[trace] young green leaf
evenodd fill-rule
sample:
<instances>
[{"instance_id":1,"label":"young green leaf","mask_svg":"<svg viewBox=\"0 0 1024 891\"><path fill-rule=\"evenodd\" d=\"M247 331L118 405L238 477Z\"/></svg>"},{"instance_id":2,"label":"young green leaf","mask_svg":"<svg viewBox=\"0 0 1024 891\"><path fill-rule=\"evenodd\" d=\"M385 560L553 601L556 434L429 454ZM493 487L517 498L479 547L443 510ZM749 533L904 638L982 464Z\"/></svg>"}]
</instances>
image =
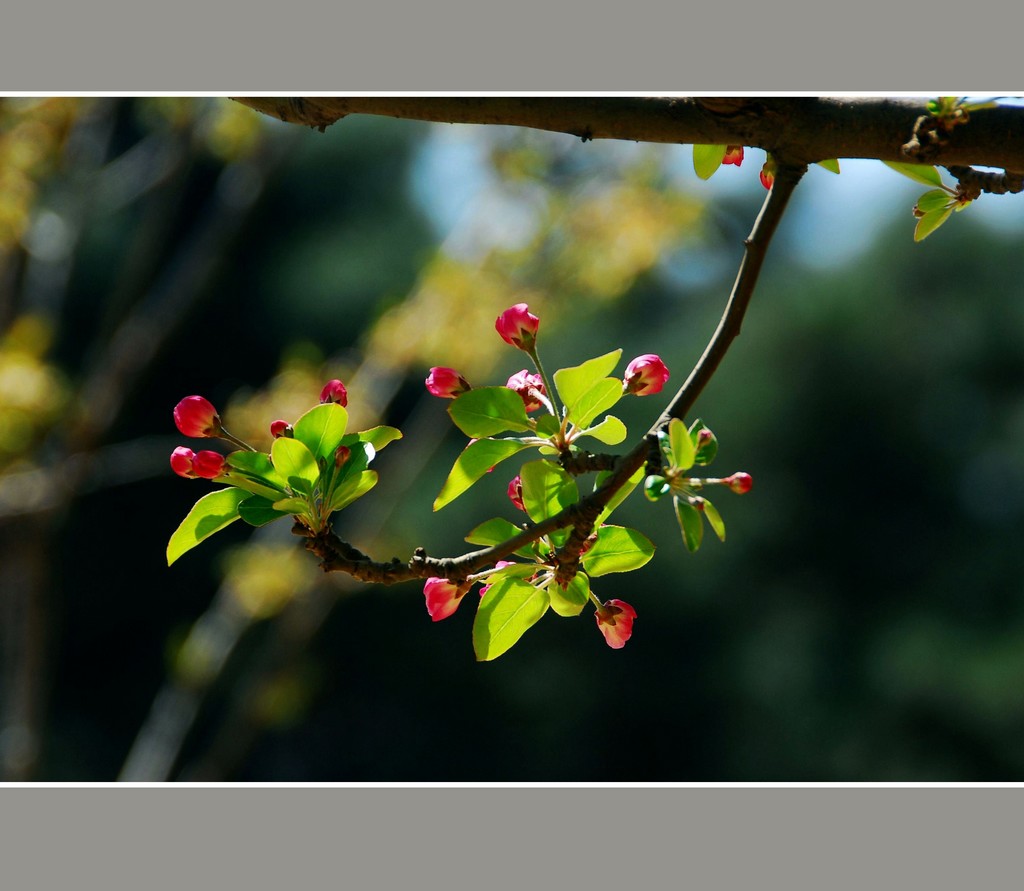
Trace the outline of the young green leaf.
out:
<instances>
[{"instance_id":1,"label":"young green leaf","mask_svg":"<svg viewBox=\"0 0 1024 891\"><path fill-rule=\"evenodd\" d=\"M840 174L840 167L838 159L831 159L817 162L816 163L820 166L830 172L836 174Z\"/></svg>"},{"instance_id":2,"label":"young green leaf","mask_svg":"<svg viewBox=\"0 0 1024 891\"><path fill-rule=\"evenodd\" d=\"M923 194L918 200L915 209L923 214L935 211L944 208L953 202L949 193L942 189L934 189Z\"/></svg>"},{"instance_id":3,"label":"young green leaf","mask_svg":"<svg viewBox=\"0 0 1024 891\"><path fill-rule=\"evenodd\" d=\"M239 504L249 497L249 493L234 487L229 487L209 493L198 500L172 535L168 543L166 552L168 567L186 552L239 518Z\"/></svg>"},{"instance_id":4,"label":"young green leaf","mask_svg":"<svg viewBox=\"0 0 1024 891\"><path fill-rule=\"evenodd\" d=\"M278 473L271 461L270 456L264 453L241 450L229 453L226 457L226 462L228 466L245 474L250 478L269 487L278 489L283 492L287 486L285 479Z\"/></svg>"},{"instance_id":5,"label":"young green leaf","mask_svg":"<svg viewBox=\"0 0 1024 891\"><path fill-rule=\"evenodd\" d=\"M622 421L608 414L600 423L581 431L580 435L588 435L608 445L615 445L623 442L628 434L626 426Z\"/></svg>"},{"instance_id":6,"label":"young green leaf","mask_svg":"<svg viewBox=\"0 0 1024 891\"><path fill-rule=\"evenodd\" d=\"M586 428L596 417L612 408L622 397L622 381L612 378L603 378L595 383L591 388L572 404L567 404L568 416L569 421L579 428Z\"/></svg>"},{"instance_id":7,"label":"young green leaf","mask_svg":"<svg viewBox=\"0 0 1024 891\"><path fill-rule=\"evenodd\" d=\"M284 489L273 488L260 482L256 482L236 470L221 477L224 482L271 501L276 501L285 494Z\"/></svg>"},{"instance_id":8,"label":"young green leaf","mask_svg":"<svg viewBox=\"0 0 1024 891\"><path fill-rule=\"evenodd\" d=\"M942 225L949 217L953 211L953 207L947 207L927 213L919 219L915 227L914 236L915 243L921 241Z\"/></svg>"},{"instance_id":9,"label":"young green leaf","mask_svg":"<svg viewBox=\"0 0 1024 891\"><path fill-rule=\"evenodd\" d=\"M541 618L549 606L549 596L547 592L519 579L507 578L497 582L490 587L480 602L473 626L473 643L477 661L490 661L501 655L517 642L525 632Z\"/></svg>"},{"instance_id":10,"label":"young green leaf","mask_svg":"<svg viewBox=\"0 0 1024 891\"><path fill-rule=\"evenodd\" d=\"M717 438L702 420L698 418L691 425L689 429L690 436L695 448L695 457L694 464L698 466L705 466L711 463L717 455L718 447ZM711 435L709 440L702 446L698 447L699 435L702 430L707 430Z\"/></svg>"},{"instance_id":11,"label":"young green leaf","mask_svg":"<svg viewBox=\"0 0 1024 891\"><path fill-rule=\"evenodd\" d=\"M720 541L724 542L726 535L725 525L718 511L710 501L704 498L704 508L703 513L707 518L710 525Z\"/></svg>"},{"instance_id":12,"label":"young green leaf","mask_svg":"<svg viewBox=\"0 0 1024 891\"><path fill-rule=\"evenodd\" d=\"M258 527L265 525L275 520L290 516L288 512L276 510L272 502L266 498L258 496L253 496L242 501L239 505L238 511L242 520L251 526Z\"/></svg>"},{"instance_id":13,"label":"young green leaf","mask_svg":"<svg viewBox=\"0 0 1024 891\"><path fill-rule=\"evenodd\" d=\"M470 390L457 397L448 408L452 420L461 431L471 438L480 439L507 431L517 431L522 432L531 430L522 397L513 390L506 387L483 387Z\"/></svg>"},{"instance_id":14,"label":"young green leaf","mask_svg":"<svg viewBox=\"0 0 1024 891\"><path fill-rule=\"evenodd\" d=\"M373 488L378 483L378 475L376 471L366 470L353 477L345 479L334 489L328 509L331 512L338 511L343 509Z\"/></svg>"},{"instance_id":15,"label":"young green leaf","mask_svg":"<svg viewBox=\"0 0 1024 891\"><path fill-rule=\"evenodd\" d=\"M550 414L545 414L537 418L536 432L539 437L550 437L559 431L561 425L559 420Z\"/></svg>"},{"instance_id":16,"label":"young green leaf","mask_svg":"<svg viewBox=\"0 0 1024 891\"><path fill-rule=\"evenodd\" d=\"M493 518L480 524L464 537L468 543L489 546L500 544L519 534L522 530L509 521L502 518ZM518 556L532 557L532 545L527 545L514 552Z\"/></svg>"},{"instance_id":17,"label":"young green leaf","mask_svg":"<svg viewBox=\"0 0 1024 891\"><path fill-rule=\"evenodd\" d=\"M712 145L694 144L693 149L693 162L695 174L703 180L709 179L717 170L721 166L727 145Z\"/></svg>"},{"instance_id":18,"label":"young green leaf","mask_svg":"<svg viewBox=\"0 0 1024 891\"><path fill-rule=\"evenodd\" d=\"M293 425L294 439L305 445L314 458L321 458L331 460L346 431L348 420L348 412L339 403L324 403L316 406L305 413Z\"/></svg>"},{"instance_id":19,"label":"young green leaf","mask_svg":"<svg viewBox=\"0 0 1024 891\"><path fill-rule=\"evenodd\" d=\"M883 161L886 166L918 183L931 186L942 187L941 177L937 169L933 166L908 163Z\"/></svg>"},{"instance_id":20,"label":"young green leaf","mask_svg":"<svg viewBox=\"0 0 1024 891\"><path fill-rule=\"evenodd\" d=\"M693 466L696 457L693 442L684 423L676 417L669 422L668 431L669 442L674 467L681 470L686 470Z\"/></svg>"},{"instance_id":21,"label":"young green leaf","mask_svg":"<svg viewBox=\"0 0 1024 891\"><path fill-rule=\"evenodd\" d=\"M298 497L289 497L272 502L271 506L274 510L291 515L295 515L306 514L310 509L309 504L304 498Z\"/></svg>"},{"instance_id":22,"label":"young green leaf","mask_svg":"<svg viewBox=\"0 0 1024 891\"><path fill-rule=\"evenodd\" d=\"M587 361L577 366L559 369L554 374L554 384L563 403L569 408L581 399L596 385L607 377L619 362L622 352L622 348Z\"/></svg>"},{"instance_id":23,"label":"young green leaf","mask_svg":"<svg viewBox=\"0 0 1024 891\"><path fill-rule=\"evenodd\" d=\"M599 528L597 540L581 559L589 576L596 577L610 573L631 571L642 567L652 558L655 548L652 542L645 536L636 530L624 527L606 525Z\"/></svg>"},{"instance_id":24,"label":"young green leaf","mask_svg":"<svg viewBox=\"0 0 1024 891\"><path fill-rule=\"evenodd\" d=\"M388 444L403 438L402 432L396 428L382 425L355 434L355 441L360 441L368 443L373 447L376 452L382 451ZM347 440L342 440L347 444Z\"/></svg>"},{"instance_id":25,"label":"young green leaf","mask_svg":"<svg viewBox=\"0 0 1024 891\"><path fill-rule=\"evenodd\" d=\"M524 464L520 471L523 504L530 519L537 523L556 514L578 500L578 489L574 478L559 466L549 461L541 459Z\"/></svg>"},{"instance_id":26,"label":"young green leaf","mask_svg":"<svg viewBox=\"0 0 1024 891\"><path fill-rule=\"evenodd\" d=\"M685 546L692 553L699 549L703 535L703 520L700 512L695 508L677 497L673 499L675 512Z\"/></svg>"},{"instance_id":27,"label":"young green leaf","mask_svg":"<svg viewBox=\"0 0 1024 891\"><path fill-rule=\"evenodd\" d=\"M548 588L551 609L558 615L564 617L573 617L579 615L589 599L589 593L590 589L588 576L582 572L578 572L564 591L558 583L551 583Z\"/></svg>"},{"instance_id":28,"label":"young green leaf","mask_svg":"<svg viewBox=\"0 0 1024 891\"><path fill-rule=\"evenodd\" d=\"M529 446L516 439L480 439L469 444L457 458L451 471L433 505L434 512L441 509L467 490L494 466Z\"/></svg>"},{"instance_id":29,"label":"young green leaf","mask_svg":"<svg viewBox=\"0 0 1024 891\"><path fill-rule=\"evenodd\" d=\"M274 440L271 449L271 456L276 469L292 489L308 495L319 480L320 473L316 460L308 448L300 440L282 437Z\"/></svg>"}]
</instances>

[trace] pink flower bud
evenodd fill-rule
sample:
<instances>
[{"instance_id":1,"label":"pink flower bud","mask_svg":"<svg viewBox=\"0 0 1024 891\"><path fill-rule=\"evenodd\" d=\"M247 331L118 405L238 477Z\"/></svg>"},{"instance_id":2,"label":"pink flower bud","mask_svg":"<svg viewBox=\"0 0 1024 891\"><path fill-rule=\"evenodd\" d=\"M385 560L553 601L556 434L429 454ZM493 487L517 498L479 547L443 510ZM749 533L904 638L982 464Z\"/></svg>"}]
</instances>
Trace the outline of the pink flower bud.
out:
<instances>
[{"instance_id":1,"label":"pink flower bud","mask_svg":"<svg viewBox=\"0 0 1024 891\"><path fill-rule=\"evenodd\" d=\"M703 428L698 432L697 439L697 443L696 447L698 451L704 447L712 441L714 437L712 431L707 428Z\"/></svg>"},{"instance_id":2,"label":"pink flower bud","mask_svg":"<svg viewBox=\"0 0 1024 891\"><path fill-rule=\"evenodd\" d=\"M195 454L191 449L182 446L174 449L170 458L170 463L173 471L178 475L185 478L196 478L196 474L193 469L193 461Z\"/></svg>"},{"instance_id":3,"label":"pink flower bud","mask_svg":"<svg viewBox=\"0 0 1024 891\"><path fill-rule=\"evenodd\" d=\"M509 482L507 492L508 496L514 505L521 511L526 511L522 499L522 484L521 477L518 475Z\"/></svg>"},{"instance_id":4,"label":"pink flower bud","mask_svg":"<svg viewBox=\"0 0 1024 891\"><path fill-rule=\"evenodd\" d=\"M546 397L546 392L542 378L537 374L533 374L524 369L510 377L505 386L517 392L523 400L527 412L533 411L539 408L544 404L541 397Z\"/></svg>"},{"instance_id":5,"label":"pink flower bud","mask_svg":"<svg viewBox=\"0 0 1024 891\"><path fill-rule=\"evenodd\" d=\"M764 164L760 173L760 181L765 188L770 190L774 182L777 167L775 161L769 157Z\"/></svg>"},{"instance_id":6,"label":"pink flower bud","mask_svg":"<svg viewBox=\"0 0 1024 891\"><path fill-rule=\"evenodd\" d=\"M278 419L272 422L270 426L270 431L274 439L284 437L292 438L294 433L292 427L286 421Z\"/></svg>"},{"instance_id":7,"label":"pink flower bud","mask_svg":"<svg viewBox=\"0 0 1024 891\"><path fill-rule=\"evenodd\" d=\"M438 578L430 578L425 582L424 591L427 610L433 622L440 621L452 615L457 609L462 599L469 589L471 584L456 585L444 579Z\"/></svg>"},{"instance_id":8,"label":"pink flower bud","mask_svg":"<svg viewBox=\"0 0 1024 891\"><path fill-rule=\"evenodd\" d=\"M217 437L221 430L221 420L214 406L204 397L194 395L182 399L176 406L173 412L174 420L178 430L186 436L197 438Z\"/></svg>"},{"instance_id":9,"label":"pink flower bud","mask_svg":"<svg viewBox=\"0 0 1024 891\"><path fill-rule=\"evenodd\" d=\"M207 450L196 453L193 459L192 466L193 470L198 477L206 479L214 479L220 476L224 472L225 466L225 461L224 456L216 452Z\"/></svg>"},{"instance_id":10,"label":"pink flower bud","mask_svg":"<svg viewBox=\"0 0 1024 891\"><path fill-rule=\"evenodd\" d=\"M615 649L621 649L631 637L633 622L637 615L635 610L626 602L617 599L613 599L606 602L596 610L595 615L598 627L609 646Z\"/></svg>"},{"instance_id":11,"label":"pink flower bud","mask_svg":"<svg viewBox=\"0 0 1024 891\"><path fill-rule=\"evenodd\" d=\"M335 403L339 404L343 407L347 406L348 398L347 391L342 381L335 379L328 382L323 388L320 395L320 404Z\"/></svg>"},{"instance_id":12,"label":"pink flower bud","mask_svg":"<svg viewBox=\"0 0 1024 891\"><path fill-rule=\"evenodd\" d=\"M339 445L335 451L334 460L336 468L339 468L347 462L351 456L351 452L350 448L344 445Z\"/></svg>"},{"instance_id":13,"label":"pink flower bud","mask_svg":"<svg viewBox=\"0 0 1024 891\"><path fill-rule=\"evenodd\" d=\"M454 369L446 367L432 367L428 376L425 381L426 388L431 394L443 398L453 398L471 389L471 385L459 372Z\"/></svg>"},{"instance_id":14,"label":"pink flower bud","mask_svg":"<svg viewBox=\"0 0 1024 891\"><path fill-rule=\"evenodd\" d=\"M540 318L528 312L528 305L524 303L519 303L508 309L500 315L496 321L496 330L505 342L518 348L528 352L532 350L535 344Z\"/></svg>"},{"instance_id":15,"label":"pink flower bud","mask_svg":"<svg viewBox=\"0 0 1024 891\"><path fill-rule=\"evenodd\" d=\"M733 164L738 167L741 165L744 158L744 146L729 145L726 149L722 162L723 165Z\"/></svg>"},{"instance_id":16,"label":"pink flower bud","mask_svg":"<svg viewBox=\"0 0 1024 891\"><path fill-rule=\"evenodd\" d=\"M627 366L623 382L623 391L639 396L651 395L660 392L670 376L669 371L659 356L652 354L644 354L632 360Z\"/></svg>"},{"instance_id":17,"label":"pink flower bud","mask_svg":"<svg viewBox=\"0 0 1024 891\"><path fill-rule=\"evenodd\" d=\"M735 494L744 494L750 491L752 487L752 478L750 474L743 472L737 472L728 477L723 480Z\"/></svg>"}]
</instances>

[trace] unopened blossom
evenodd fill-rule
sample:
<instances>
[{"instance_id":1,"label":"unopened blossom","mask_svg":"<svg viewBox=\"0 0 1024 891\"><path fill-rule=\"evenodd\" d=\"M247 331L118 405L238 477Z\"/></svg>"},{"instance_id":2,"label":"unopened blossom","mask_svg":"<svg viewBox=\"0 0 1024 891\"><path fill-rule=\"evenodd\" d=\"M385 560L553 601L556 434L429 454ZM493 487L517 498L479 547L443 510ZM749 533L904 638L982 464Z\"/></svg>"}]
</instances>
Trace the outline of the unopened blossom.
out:
<instances>
[{"instance_id":1,"label":"unopened blossom","mask_svg":"<svg viewBox=\"0 0 1024 891\"><path fill-rule=\"evenodd\" d=\"M217 437L222 429L220 417L215 407L208 400L201 396L194 395L182 399L175 407L173 412L174 420L178 430L186 436L197 438Z\"/></svg>"},{"instance_id":2,"label":"unopened blossom","mask_svg":"<svg viewBox=\"0 0 1024 891\"><path fill-rule=\"evenodd\" d=\"M214 480L225 472L225 460L223 455L214 451L204 450L195 454L192 463L192 468L197 477Z\"/></svg>"},{"instance_id":3,"label":"unopened blossom","mask_svg":"<svg viewBox=\"0 0 1024 891\"><path fill-rule=\"evenodd\" d=\"M529 353L534 347L539 326L539 318L528 312L528 306L525 302L513 306L502 313L496 321L496 330L505 342Z\"/></svg>"},{"instance_id":4,"label":"unopened blossom","mask_svg":"<svg viewBox=\"0 0 1024 891\"><path fill-rule=\"evenodd\" d=\"M728 145L726 149L722 162L723 165L731 164L740 167L744 158L744 146Z\"/></svg>"},{"instance_id":5,"label":"unopened blossom","mask_svg":"<svg viewBox=\"0 0 1024 891\"><path fill-rule=\"evenodd\" d=\"M596 610L595 615L598 627L609 646L615 649L621 649L631 636L633 623L637 613L632 606L621 600L613 599L606 602Z\"/></svg>"},{"instance_id":6,"label":"unopened blossom","mask_svg":"<svg viewBox=\"0 0 1024 891\"><path fill-rule=\"evenodd\" d=\"M291 425L289 425L287 421L279 419L272 422L270 426L270 432L275 439L283 436L291 438L293 435L293 431Z\"/></svg>"},{"instance_id":7,"label":"unopened blossom","mask_svg":"<svg viewBox=\"0 0 1024 891\"><path fill-rule=\"evenodd\" d=\"M521 477L518 475L509 482L507 492L508 496L514 505L521 511L525 511L523 500L523 493Z\"/></svg>"},{"instance_id":8,"label":"unopened blossom","mask_svg":"<svg viewBox=\"0 0 1024 891\"><path fill-rule=\"evenodd\" d=\"M343 407L347 406L348 398L347 391L342 381L335 379L328 382L323 388L320 395L320 404L335 403L339 404Z\"/></svg>"},{"instance_id":9,"label":"unopened blossom","mask_svg":"<svg viewBox=\"0 0 1024 891\"><path fill-rule=\"evenodd\" d=\"M760 179L761 183L765 188L770 190L774 182L777 166L773 159L769 158L764 164L760 173Z\"/></svg>"},{"instance_id":10,"label":"unopened blossom","mask_svg":"<svg viewBox=\"0 0 1024 891\"><path fill-rule=\"evenodd\" d=\"M339 445L335 451L334 458L335 467L339 468L347 462L351 456L351 449L347 446L343 445Z\"/></svg>"},{"instance_id":11,"label":"unopened blossom","mask_svg":"<svg viewBox=\"0 0 1024 891\"><path fill-rule=\"evenodd\" d=\"M425 381L426 388L431 394L443 398L454 398L471 389L471 386L462 374L452 368L446 367L432 367Z\"/></svg>"},{"instance_id":12,"label":"unopened blossom","mask_svg":"<svg viewBox=\"0 0 1024 891\"><path fill-rule=\"evenodd\" d=\"M193 461L195 454L192 449L182 446L174 449L170 457L170 463L173 471L178 475L185 478L196 478L196 474L193 469Z\"/></svg>"},{"instance_id":13,"label":"unopened blossom","mask_svg":"<svg viewBox=\"0 0 1024 891\"><path fill-rule=\"evenodd\" d=\"M468 582L459 586L442 578L430 578L425 582L424 591L427 610L433 622L440 621L450 616L455 612L471 586Z\"/></svg>"},{"instance_id":14,"label":"unopened blossom","mask_svg":"<svg viewBox=\"0 0 1024 891\"><path fill-rule=\"evenodd\" d=\"M660 392L670 376L669 371L659 356L652 354L644 354L632 360L627 366L623 381L623 392L641 396L651 395Z\"/></svg>"},{"instance_id":15,"label":"unopened blossom","mask_svg":"<svg viewBox=\"0 0 1024 891\"><path fill-rule=\"evenodd\" d=\"M750 491L752 487L752 478L749 473L741 472L737 472L726 478L723 481L735 494L744 494Z\"/></svg>"},{"instance_id":16,"label":"unopened blossom","mask_svg":"<svg viewBox=\"0 0 1024 891\"><path fill-rule=\"evenodd\" d=\"M540 408L544 403L546 392L543 380L539 374L531 373L524 369L509 377L506 387L515 391L520 395L524 402L525 410L529 412Z\"/></svg>"}]
</instances>

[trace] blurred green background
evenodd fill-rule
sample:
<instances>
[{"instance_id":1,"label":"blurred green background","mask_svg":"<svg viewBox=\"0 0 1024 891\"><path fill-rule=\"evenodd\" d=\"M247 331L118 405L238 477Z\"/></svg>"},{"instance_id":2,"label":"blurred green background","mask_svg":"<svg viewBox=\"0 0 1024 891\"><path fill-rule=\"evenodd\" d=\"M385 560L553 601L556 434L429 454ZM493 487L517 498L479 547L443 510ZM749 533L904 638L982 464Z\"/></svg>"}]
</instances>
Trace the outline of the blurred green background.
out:
<instances>
[{"instance_id":1,"label":"blurred green background","mask_svg":"<svg viewBox=\"0 0 1024 891\"><path fill-rule=\"evenodd\" d=\"M378 457L381 485L338 519L338 533L376 557L462 553L462 534L490 515L517 519L504 494L513 462L435 517L429 508L464 440L422 384L430 365L456 366L475 384L500 383L525 364L492 330L498 312L521 301L542 318L540 352L551 369L612 350L660 353L680 384L714 330L764 191L757 181L761 151L703 183L692 174L689 147L599 143L528 131L351 117L321 133L272 121L223 98L9 98L0 102L0 761L6 781L343 781L347 782L1024 781L1024 330L1022 206L1014 196L985 198L918 245L909 211L921 189L876 163L809 172L777 237L741 336L695 408L721 440L715 472L749 471L756 482L749 496L717 496L730 536L687 555L668 505L633 496L616 515L651 536L659 551L642 571L595 580L598 596L628 600L640 615L624 650L607 648L588 609L575 621L548 615L494 664L473 661L470 608L432 624L418 583L380 589L321 573L283 523L256 531L238 524L166 568L166 538L209 483L179 479L169 469L175 402L195 392L213 400L236 435L265 445L271 419L296 419L331 376L347 382L354 425L395 424L406 436ZM647 428L664 400L625 399L621 415L635 434Z\"/></svg>"}]
</instances>

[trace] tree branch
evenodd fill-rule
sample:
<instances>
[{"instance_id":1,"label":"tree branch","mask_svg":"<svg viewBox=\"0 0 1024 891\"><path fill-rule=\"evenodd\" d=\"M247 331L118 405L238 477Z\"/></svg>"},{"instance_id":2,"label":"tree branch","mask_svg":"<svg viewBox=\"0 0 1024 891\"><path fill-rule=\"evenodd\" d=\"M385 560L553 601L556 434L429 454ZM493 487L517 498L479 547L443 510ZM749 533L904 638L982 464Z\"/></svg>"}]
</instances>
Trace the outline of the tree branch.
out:
<instances>
[{"instance_id":1,"label":"tree branch","mask_svg":"<svg viewBox=\"0 0 1024 891\"><path fill-rule=\"evenodd\" d=\"M323 129L350 114L367 114L434 122L509 125L566 133L584 139L616 139L660 143L745 145L765 149L781 161L808 163L835 158L865 158L900 162L914 161L902 147L911 143L919 117L928 115L923 100L874 98L746 97L717 98L531 97L239 97L237 101L280 120ZM943 145L930 147L927 163L989 166L1024 171L1024 108L1003 106L973 112L969 123L957 129Z\"/></svg>"}]
</instances>

